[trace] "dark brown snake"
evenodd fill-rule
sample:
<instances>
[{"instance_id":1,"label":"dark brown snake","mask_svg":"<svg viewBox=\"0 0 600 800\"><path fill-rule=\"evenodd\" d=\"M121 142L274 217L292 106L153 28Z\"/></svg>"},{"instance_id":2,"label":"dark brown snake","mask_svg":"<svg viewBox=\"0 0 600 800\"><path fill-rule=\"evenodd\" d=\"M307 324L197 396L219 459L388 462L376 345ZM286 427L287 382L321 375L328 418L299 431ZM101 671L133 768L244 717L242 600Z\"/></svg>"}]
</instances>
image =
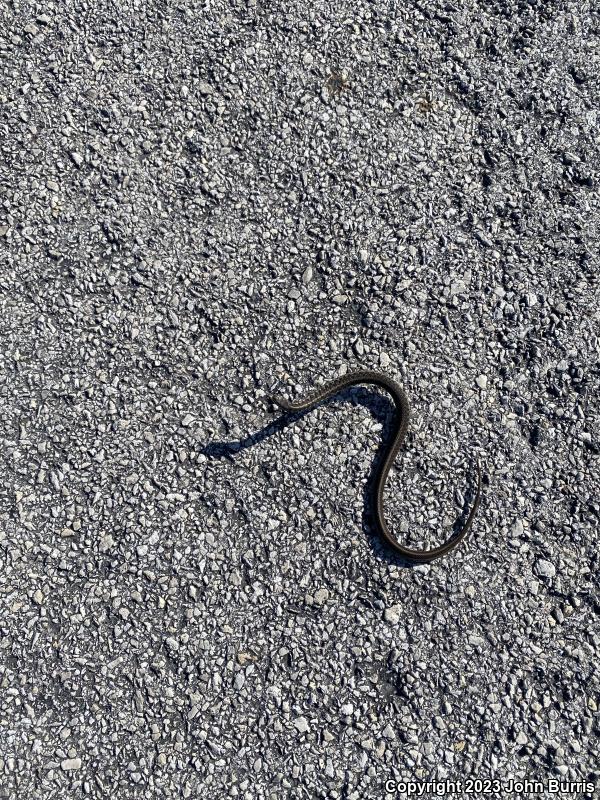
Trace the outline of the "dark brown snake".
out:
<instances>
[{"instance_id":1,"label":"dark brown snake","mask_svg":"<svg viewBox=\"0 0 600 800\"><path fill-rule=\"evenodd\" d=\"M272 402L285 411L292 412L306 411L318 403L330 398L344 389L360 384L372 384L383 388L391 394L397 410L396 419L397 428L374 484L374 494L377 522L384 539L406 559L419 563L424 563L447 554L452 550L465 538L471 527L480 503L481 489L481 468L477 459L477 489L474 502L466 522L460 532L440 546L427 550L415 550L401 545L391 533L385 521L383 510L383 496L386 479L407 432L410 412L407 395L397 383L385 375L371 371L355 371L332 381L300 401L291 402L279 397L271 397Z\"/></svg>"}]
</instances>

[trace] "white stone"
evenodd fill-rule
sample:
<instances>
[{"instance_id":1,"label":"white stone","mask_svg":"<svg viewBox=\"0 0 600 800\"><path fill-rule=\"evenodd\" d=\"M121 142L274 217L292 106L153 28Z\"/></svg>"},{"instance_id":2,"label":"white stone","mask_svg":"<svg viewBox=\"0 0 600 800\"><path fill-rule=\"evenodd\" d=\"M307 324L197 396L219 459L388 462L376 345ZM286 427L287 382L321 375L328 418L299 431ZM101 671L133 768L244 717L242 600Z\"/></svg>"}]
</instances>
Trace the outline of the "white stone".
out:
<instances>
[{"instance_id":1,"label":"white stone","mask_svg":"<svg viewBox=\"0 0 600 800\"><path fill-rule=\"evenodd\" d=\"M392 624L396 624L400 621L402 608L400 605L395 605L388 608L384 611L384 620Z\"/></svg>"},{"instance_id":2,"label":"white stone","mask_svg":"<svg viewBox=\"0 0 600 800\"><path fill-rule=\"evenodd\" d=\"M548 578L553 578L556 574L556 567L550 562L546 560L542 559L538 559L535 565L535 572L538 576Z\"/></svg>"},{"instance_id":3,"label":"white stone","mask_svg":"<svg viewBox=\"0 0 600 800\"><path fill-rule=\"evenodd\" d=\"M64 771L68 771L79 770L82 765L81 759L77 757L73 758L64 759L61 763L61 767Z\"/></svg>"},{"instance_id":4,"label":"white stone","mask_svg":"<svg viewBox=\"0 0 600 800\"><path fill-rule=\"evenodd\" d=\"M308 732L309 728L309 724L305 717L301 716L294 720L294 725L300 733L304 733Z\"/></svg>"}]
</instances>

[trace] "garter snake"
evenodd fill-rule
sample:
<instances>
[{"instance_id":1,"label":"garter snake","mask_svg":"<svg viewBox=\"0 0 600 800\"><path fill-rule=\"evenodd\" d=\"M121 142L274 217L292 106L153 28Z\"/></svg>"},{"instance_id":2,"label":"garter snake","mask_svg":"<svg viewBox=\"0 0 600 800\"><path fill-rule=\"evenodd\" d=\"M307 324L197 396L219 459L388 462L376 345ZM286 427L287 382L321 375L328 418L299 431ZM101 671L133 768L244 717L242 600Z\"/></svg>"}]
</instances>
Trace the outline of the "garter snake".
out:
<instances>
[{"instance_id":1,"label":"garter snake","mask_svg":"<svg viewBox=\"0 0 600 800\"><path fill-rule=\"evenodd\" d=\"M386 480L407 432L410 412L407 394L395 381L381 373L364 370L349 373L326 384L300 401L290 402L280 397L271 397L270 400L286 412L299 412L308 410L318 403L328 399L346 388L361 384L372 384L385 389L392 397L396 407L396 429L388 451L383 461L374 483L374 497L377 522L385 541L406 559L418 563L424 563L447 554L464 539L471 527L480 503L481 489L481 468L477 459L477 489L472 508L464 525L460 531L440 546L427 550L417 550L406 547L398 542L387 526L383 511L383 497Z\"/></svg>"}]
</instances>

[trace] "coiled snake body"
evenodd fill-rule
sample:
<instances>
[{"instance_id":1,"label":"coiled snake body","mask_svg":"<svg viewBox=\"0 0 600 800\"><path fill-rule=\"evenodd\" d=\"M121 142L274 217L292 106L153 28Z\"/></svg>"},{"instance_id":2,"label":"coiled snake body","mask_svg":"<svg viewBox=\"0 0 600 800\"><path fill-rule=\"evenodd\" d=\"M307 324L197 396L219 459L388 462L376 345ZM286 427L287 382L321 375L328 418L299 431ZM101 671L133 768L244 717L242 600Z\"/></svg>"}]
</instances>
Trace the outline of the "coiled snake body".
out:
<instances>
[{"instance_id":1,"label":"coiled snake body","mask_svg":"<svg viewBox=\"0 0 600 800\"><path fill-rule=\"evenodd\" d=\"M471 527L480 502L481 490L481 471L477 460L477 488L474 502L463 529L440 546L427 550L415 550L401 545L391 533L386 523L383 512L383 496L386 479L407 432L410 413L408 399L403 389L394 381L384 374L364 370L350 373L328 383L301 401L291 402L279 397L271 397L272 402L285 411L294 412L307 410L320 402L330 398L344 389L361 384L371 384L384 388L392 397L396 407L396 430L388 451L381 466L374 484L374 496L377 522L382 535L389 544L406 559L418 563L424 563L447 554L464 539Z\"/></svg>"}]
</instances>

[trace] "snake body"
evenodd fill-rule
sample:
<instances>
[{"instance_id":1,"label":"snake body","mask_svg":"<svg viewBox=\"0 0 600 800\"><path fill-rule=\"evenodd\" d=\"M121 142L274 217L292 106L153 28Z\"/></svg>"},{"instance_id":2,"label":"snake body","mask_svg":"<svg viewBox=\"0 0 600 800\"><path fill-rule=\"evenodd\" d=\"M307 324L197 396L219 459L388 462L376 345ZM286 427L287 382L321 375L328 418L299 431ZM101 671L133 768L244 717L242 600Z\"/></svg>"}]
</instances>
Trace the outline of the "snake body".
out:
<instances>
[{"instance_id":1,"label":"snake body","mask_svg":"<svg viewBox=\"0 0 600 800\"><path fill-rule=\"evenodd\" d=\"M270 397L272 401L283 410L289 412L299 412L308 410L315 405L330 398L346 388L361 384L369 384L378 386L386 390L392 397L396 407L396 429L388 451L382 463L374 484L374 495L377 523L384 538L392 548L401 554L404 558L417 563L425 563L449 553L465 538L471 527L480 503L481 489L481 471L477 460L477 489L475 499L467 519L461 531L440 546L427 550L415 550L401 545L388 528L383 511L383 497L386 480L407 432L410 412L407 394L395 381L381 373L365 370L352 372L326 384L300 401L292 402L280 397Z\"/></svg>"}]
</instances>

